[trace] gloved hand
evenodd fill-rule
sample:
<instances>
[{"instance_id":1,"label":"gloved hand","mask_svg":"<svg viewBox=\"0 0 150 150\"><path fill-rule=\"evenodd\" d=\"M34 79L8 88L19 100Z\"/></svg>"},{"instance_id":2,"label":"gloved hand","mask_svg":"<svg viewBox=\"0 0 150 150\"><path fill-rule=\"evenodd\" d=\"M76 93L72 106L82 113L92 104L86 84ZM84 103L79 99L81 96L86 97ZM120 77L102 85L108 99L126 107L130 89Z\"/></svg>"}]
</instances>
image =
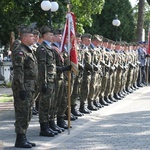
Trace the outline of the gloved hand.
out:
<instances>
[{"instance_id":1,"label":"gloved hand","mask_svg":"<svg viewBox=\"0 0 150 150\"><path fill-rule=\"evenodd\" d=\"M65 72L66 71L70 71L71 69L71 65L66 66L62 67L62 71Z\"/></svg>"},{"instance_id":2,"label":"gloved hand","mask_svg":"<svg viewBox=\"0 0 150 150\"><path fill-rule=\"evenodd\" d=\"M92 66L94 67L94 71L98 71L98 66L96 65Z\"/></svg>"},{"instance_id":3,"label":"gloved hand","mask_svg":"<svg viewBox=\"0 0 150 150\"><path fill-rule=\"evenodd\" d=\"M91 73L93 70L93 65L89 64L88 68L89 67L88 69Z\"/></svg>"},{"instance_id":4,"label":"gloved hand","mask_svg":"<svg viewBox=\"0 0 150 150\"><path fill-rule=\"evenodd\" d=\"M102 71L99 73L102 78L104 75L104 73Z\"/></svg>"},{"instance_id":5,"label":"gloved hand","mask_svg":"<svg viewBox=\"0 0 150 150\"><path fill-rule=\"evenodd\" d=\"M26 91L24 90L20 90L19 92L19 96L21 100L25 100L26 96Z\"/></svg>"},{"instance_id":6,"label":"gloved hand","mask_svg":"<svg viewBox=\"0 0 150 150\"><path fill-rule=\"evenodd\" d=\"M82 64L78 64L79 71L80 70L84 70L84 68Z\"/></svg>"},{"instance_id":7,"label":"gloved hand","mask_svg":"<svg viewBox=\"0 0 150 150\"><path fill-rule=\"evenodd\" d=\"M149 57L148 53L147 55L146 53L145 57Z\"/></svg>"},{"instance_id":8,"label":"gloved hand","mask_svg":"<svg viewBox=\"0 0 150 150\"><path fill-rule=\"evenodd\" d=\"M42 91L44 94L47 90L47 85L48 84L44 83L42 85Z\"/></svg>"},{"instance_id":9,"label":"gloved hand","mask_svg":"<svg viewBox=\"0 0 150 150\"><path fill-rule=\"evenodd\" d=\"M105 69L106 72L108 72L110 68L106 66Z\"/></svg>"},{"instance_id":10,"label":"gloved hand","mask_svg":"<svg viewBox=\"0 0 150 150\"><path fill-rule=\"evenodd\" d=\"M58 66L56 67L57 71L57 72L61 72L70 71L71 69L71 65L67 65L69 66L65 66L61 67L63 66Z\"/></svg>"}]
</instances>

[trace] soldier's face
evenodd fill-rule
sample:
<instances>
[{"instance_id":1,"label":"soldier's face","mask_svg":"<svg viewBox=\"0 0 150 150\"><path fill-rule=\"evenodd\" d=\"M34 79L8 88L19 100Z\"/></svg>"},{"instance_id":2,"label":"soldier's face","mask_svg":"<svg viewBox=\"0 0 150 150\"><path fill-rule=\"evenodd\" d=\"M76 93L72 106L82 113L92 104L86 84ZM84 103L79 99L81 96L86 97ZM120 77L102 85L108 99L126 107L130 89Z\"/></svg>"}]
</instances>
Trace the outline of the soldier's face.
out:
<instances>
[{"instance_id":1,"label":"soldier's face","mask_svg":"<svg viewBox=\"0 0 150 150\"><path fill-rule=\"evenodd\" d=\"M22 40L22 41L25 45L30 46L34 44L34 38L33 34L27 33L23 35Z\"/></svg>"},{"instance_id":2,"label":"soldier's face","mask_svg":"<svg viewBox=\"0 0 150 150\"><path fill-rule=\"evenodd\" d=\"M91 39L89 38L83 38L82 43L86 45L84 46L89 46L91 43Z\"/></svg>"},{"instance_id":3,"label":"soldier's face","mask_svg":"<svg viewBox=\"0 0 150 150\"><path fill-rule=\"evenodd\" d=\"M49 32L45 34L45 37L47 41L52 42L53 42L53 37L54 37L53 33Z\"/></svg>"},{"instance_id":4,"label":"soldier's face","mask_svg":"<svg viewBox=\"0 0 150 150\"><path fill-rule=\"evenodd\" d=\"M39 39L39 36L35 34L34 35L34 42L37 43Z\"/></svg>"},{"instance_id":5,"label":"soldier's face","mask_svg":"<svg viewBox=\"0 0 150 150\"><path fill-rule=\"evenodd\" d=\"M77 44L81 44L82 40L81 42L81 37L76 37L77 41Z\"/></svg>"},{"instance_id":6,"label":"soldier's face","mask_svg":"<svg viewBox=\"0 0 150 150\"><path fill-rule=\"evenodd\" d=\"M53 39L55 43L56 42L61 43L62 38L62 34L57 34L59 35L54 35Z\"/></svg>"}]
</instances>

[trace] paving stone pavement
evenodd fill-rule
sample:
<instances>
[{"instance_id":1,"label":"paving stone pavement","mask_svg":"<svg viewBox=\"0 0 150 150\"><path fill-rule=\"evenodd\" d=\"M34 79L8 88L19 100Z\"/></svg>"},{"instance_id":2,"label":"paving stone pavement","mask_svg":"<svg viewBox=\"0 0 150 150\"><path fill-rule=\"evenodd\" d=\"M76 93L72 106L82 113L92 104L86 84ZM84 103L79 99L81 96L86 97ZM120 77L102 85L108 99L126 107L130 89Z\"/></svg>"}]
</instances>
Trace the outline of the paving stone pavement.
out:
<instances>
[{"instance_id":1,"label":"paving stone pavement","mask_svg":"<svg viewBox=\"0 0 150 150\"><path fill-rule=\"evenodd\" d=\"M92 113L79 118L78 120L71 122L72 127L69 134L68 130L54 137L39 137L39 129L38 116L33 116L33 117L28 130L27 137L38 145L32 150L150 150L150 92L150 88L148 85L147 87L143 87L135 91L131 94L126 96L124 99L112 104ZM14 110L2 110L0 113L0 149L7 150L18 150L18 148L14 148L15 137L14 128Z\"/></svg>"}]
</instances>

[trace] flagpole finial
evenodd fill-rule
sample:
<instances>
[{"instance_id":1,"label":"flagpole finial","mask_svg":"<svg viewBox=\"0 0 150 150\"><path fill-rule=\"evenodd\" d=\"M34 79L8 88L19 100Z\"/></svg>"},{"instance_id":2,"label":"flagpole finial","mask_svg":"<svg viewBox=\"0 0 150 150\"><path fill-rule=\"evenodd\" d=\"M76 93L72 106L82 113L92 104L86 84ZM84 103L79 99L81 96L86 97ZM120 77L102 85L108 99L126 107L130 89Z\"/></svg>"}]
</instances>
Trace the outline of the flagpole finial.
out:
<instances>
[{"instance_id":1,"label":"flagpole finial","mask_svg":"<svg viewBox=\"0 0 150 150\"><path fill-rule=\"evenodd\" d=\"M71 8L71 4L70 0L68 0L67 5L68 12L70 12Z\"/></svg>"}]
</instances>

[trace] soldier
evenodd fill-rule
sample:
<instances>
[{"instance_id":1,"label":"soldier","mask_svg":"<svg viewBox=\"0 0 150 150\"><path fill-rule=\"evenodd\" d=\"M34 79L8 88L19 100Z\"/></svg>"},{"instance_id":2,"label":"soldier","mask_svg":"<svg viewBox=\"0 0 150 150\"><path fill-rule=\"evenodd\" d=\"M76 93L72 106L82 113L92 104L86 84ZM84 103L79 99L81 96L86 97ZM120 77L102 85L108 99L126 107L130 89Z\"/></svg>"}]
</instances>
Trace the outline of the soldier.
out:
<instances>
[{"instance_id":1,"label":"soldier","mask_svg":"<svg viewBox=\"0 0 150 150\"><path fill-rule=\"evenodd\" d=\"M53 46L57 46L55 47L60 48L61 44L62 36L62 32L59 28L59 30L55 30L54 33L53 42L54 40L53 45Z\"/></svg>"},{"instance_id":2,"label":"soldier","mask_svg":"<svg viewBox=\"0 0 150 150\"><path fill-rule=\"evenodd\" d=\"M79 111L76 106L77 106L77 99L79 98L80 94L80 89L82 78L82 73L84 68L82 63L83 61L82 62L82 57L83 55L82 50L80 46L81 46L81 35L82 34L78 33L76 35L77 42L78 58L78 65L79 71L78 76L75 76L73 73L74 77L73 75L74 78L73 79L74 81L72 87L73 85L73 89L71 95L71 113L75 116L83 116L84 114Z\"/></svg>"},{"instance_id":3,"label":"soldier","mask_svg":"<svg viewBox=\"0 0 150 150\"><path fill-rule=\"evenodd\" d=\"M113 74L115 69L114 64L114 59L113 54L114 56L113 49L113 42L114 41L110 40L108 41L108 45L106 49L109 59L108 61L109 61L108 65L109 64L108 74L108 78L107 76L105 83L106 83L106 88L104 94L104 99L106 102L111 104L113 101L112 99L112 102L109 98L110 93L111 95L112 84L113 78Z\"/></svg>"},{"instance_id":4,"label":"soldier","mask_svg":"<svg viewBox=\"0 0 150 150\"><path fill-rule=\"evenodd\" d=\"M50 117L49 126L54 130L60 132L64 131L64 129L68 129L68 127L64 119L66 108L67 110L67 102L66 93L67 93L65 85L65 80L64 73L65 71L69 71L71 68L71 66L64 66L64 61L63 54L67 52L63 51L65 52L61 53L59 48L60 48L61 41L62 35L61 30L57 30L54 32L54 36L52 45L55 50L54 52L55 54L57 70L56 75L56 82L55 99L53 108L52 112L53 112L52 116ZM54 120L56 115L57 119L57 125L56 125Z\"/></svg>"},{"instance_id":5,"label":"soldier","mask_svg":"<svg viewBox=\"0 0 150 150\"><path fill-rule=\"evenodd\" d=\"M138 55L138 59L140 63L139 75L138 76L137 85L140 87L144 86L146 83L146 69L145 71L146 65L146 59L147 53L144 47L144 43L141 41L139 42Z\"/></svg>"},{"instance_id":6,"label":"soldier","mask_svg":"<svg viewBox=\"0 0 150 150\"><path fill-rule=\"evenodd\" d=\"M31 119L32 111L32 107L34 99L34 96L37 78L38 72L37 61L35 56L31 48L34 42L33 32L31 28L26 27L24 28L23 28L20 35L21 43L14 51L13 59L12 59L14 75L13 78L12 87L14 99L15 117L15 131L17 135L15 145L15 147L22 148L31 148L35 146L37 145L34 143L29 142L26 137L26 134L29 123Z\"/></svg>"},{"instance_id":7,"label":"soldier","mask_svg":"<svg viewBox=\"0 0 150 150\"><path fill-rule=\"evenodd\" d=\"M46 26L42 26L40 30L43 38L43 42L42 43L38 48L36 52L37 60L38 60L39 78L39 84L40 94L39 109L39 113L40 131L40 136L42 136L53 137L53 136L58 134L58 132L53 130L50 128L49 127L49 122L50 118L49 118L52 114L52 105L54 100L55 94L55 88L56 70L56 63L54 50L52 48L51 43L53 39L53 33L51 29Z\"/></svg>"},{"instance_id":8,"label":"soldier","mask_svg":"<svg viewBox=\"0 0 150 150\"><path fill-rule=\"evenodd\" d=\"M102 40L102 36L97 35L93 35L91 46L92 48L93 46L93 50L91 50L92 61L93 69L92 73L91 74L90 89L88 97L88 109L93 110L98 110L98 108L102 108L101 107L100 103L97 102L95 98L96 98L96 94L97 86L98 86L97 84L99 83L98 80L100 78L99 73L101 72L100 63L100 47Z\"/></svg>"},{"instance_id":9,"label":"soldier","mask_svg":"<svg viewBox=\"0 0 150 150\"><path fill-rule=\"evenodd\" d=\"M109 55L108 56L109 52L106 51L106 50L108 46L108 42L109 40L105 38L103 38L103 54L101 63L103 72L102 82L101 85L101 89L99 95L99 100L102 105L107 106L110 104L108 103L112 103L108 101L107 103L104 99L106 88L109 75L110 62Z\"/></svg>"},{"instance_id":10,"label":"soldier","mask_svg":"<svg viewBox=\"0 0 150 150\"><path fill-rule=\"evenodd\" d=\"M36 87L35 100L34 99L35 103L33 104L32 113L33 115L37 115L38 114L39 102L40 95L39 91L39 87ZM33 32L34 40L34 45L32 47L33 50L36 55L36 51L38 47L40 44L39 45L39 40L40 32L38 30L34 30Z\"/></svg>"},{"instance_id":11,"label":"soldier","mask_svg":"<svg viewBox=\"0 0 150 150\"><path fill-rule=\"evenodd\" d=\"M83 56L84 55L83 59L84 63L82 64L84 64L84 68L82 81L81 85L80 106L79 111L82 113L91 113L91 111L87 108L86 108L85 104L87 100L89 93L90 89L88 88L90 87L91 73L93 70L91 58L92 57L90 51L89 52L91 41L91 36L92 38L91 34L86 33L84 34L83 34L81 38L82 40L82 47L84 52Z\"/></svg>"}]
</instances>

